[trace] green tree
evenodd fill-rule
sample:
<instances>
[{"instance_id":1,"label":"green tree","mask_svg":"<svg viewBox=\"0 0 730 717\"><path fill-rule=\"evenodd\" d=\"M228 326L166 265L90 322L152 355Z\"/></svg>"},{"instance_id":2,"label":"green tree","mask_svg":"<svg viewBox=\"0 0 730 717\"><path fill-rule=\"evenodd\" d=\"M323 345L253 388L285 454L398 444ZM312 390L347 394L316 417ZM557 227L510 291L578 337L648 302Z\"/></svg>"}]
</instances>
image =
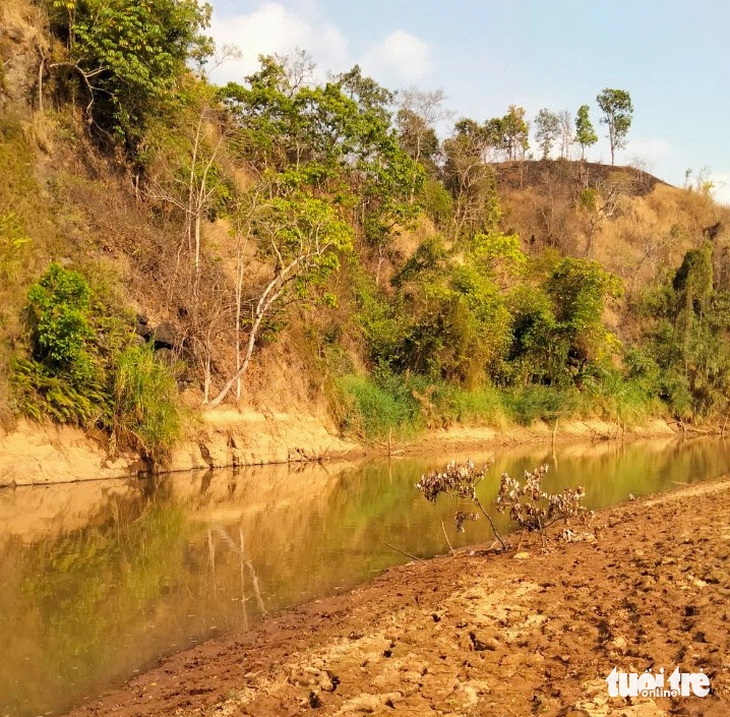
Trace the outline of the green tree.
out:
<instances>
[{"instance_id":1,"label":"green tree","mask_svg":"<svg viewBox=\"0 0 730 717\"><path fill-rule=\"evenodd\" d=\"M513 161L523 157L529 146L529 125L525 119L525 109L514 105L510 105L508 112L502 119L502 125L504 148L509 159Z\"/></svg>"},{"instance_id":2,"label":"green tree","mask_svg":"<svg viewBox=\"0 0 730 717\"><path fill-rule=\"evenodd\" d=\"M246 86L232 83L223 88L220 95L232 114L239 129L239 137L234 141L242 156L259 172L296 172L298 185L307 184L312 192L321 196L336 196L340 204L357 207L352 219L360 224L371 247L376 250L381 261L393 229L414 217L418 210L412 199L421 190L424 172L401 146L388 109L394 95L363 74L358 66L321 86L293 85L278 58L262 57L260 71L246 78Z\"/></svg>"},{"instance_id":3,"label":"green tree","mask_svg":"<svg viewBox=\"0 0 730 717\"><path fill-rule=\"evenodd\" d=\"M485 161L486 154L493 145L488 131L472 119L463 119L456 123L453 135L444 142L445 165L443 170L444 184L454 199L453 215L454 233L456 237L463 237L493 229L500 217L500 210L496 192L494 171Z\"/></svg>"},{"instance_id":4,"label":"green tree","mask_svg":"<svg viewBox=\"0 0 730 717\"><path fill-rule=\"evenodd\" d=\"M37 284L31 287L28 294L27 316L31 330L34 358L54 370L66 371L78 381L88 380L94 375L94 363L86 346L94 336L89 316L91 292L89 285L79 272L63 269L58 263L53 263Z\"/></svg>"},{"instance_id":5,"label":"green tree","mask_svg":"<svg viewBox=\"0 0 730 717\"><path fill-rule=\"evenodd\" d=\"M440 149L440 145L434 126L451 114L442 107L445 97L443 90L425 91L412 87L401 92L400 107L396 119L401 145L416 162L422 163L432 177L436 171L436 156Z\"/></svg>"},{"instance_id":6,"label":"green tree","mask_svg":"<svg viewBox=\"0 0 730 717\"><path fill-rule=\"evenodd\" d=\"M60 61L51 63L48 67L79 79L87 98L86 112L88 121L104 132L115 132L132 145L139 139L147 116L162 105L172 100L178 80L187 70L187 63L192 60L202 62L212 52L212 41L202 34L210 21L211 7L196 0L48 0L53 31L66 43L66 57Z\"/></svg>"},{"instance_id":7,"label":"green tree","mask_svg":"<svg viewBox=\"0 0 730 717\"><path fill-rule=\"evenodd\" d=\"M611 297L616 298L622 293L621 281L615 276L605 271L599 262L565 257L555 268L546 282L546 290L552 301L558 336L567 341L568 351L568 368L577 379L588 364L600 360L608 353L615 339L603 326L602 317L606 300Z\"/></svg>"},{"instance_id":8,"label":"green tree","mask_svg":"<svg viewBox=\"0 0 730 717\"><path fill-rule=\"evenodd\" d=\"M546 108L542 108L538 113L535 119L535 136L538 146L541 150L543 159L548 159L553 146L559 137L561 129L560 117Z\"/></svg>"},{"instance_id":9,"label":"green tree","mask_svg":"<svg viewBox=\"0 0 730 717\"><path fill-rule=\"evenodd\" d=\"M589 118L589 105L582 105L578 110L575 122L575 140L581 147L581 161L585 156L585 149L593 145L598 141L598 137Z\"/></svg>"},{"instance_id":10,"label":"green tree","mask_svg":"<svg viewBox=\"0 0 730 717\"><path fill-rule=\"evenodd\" d=\"M615 150L626 147L626 138L632 122L633 114L633 107L630 95L626 90L605 88L597 97L597 102L604 115L600 121L608 126L608 136L610 144L612 164L615 164Z\"/></svg>"}]
</instances>

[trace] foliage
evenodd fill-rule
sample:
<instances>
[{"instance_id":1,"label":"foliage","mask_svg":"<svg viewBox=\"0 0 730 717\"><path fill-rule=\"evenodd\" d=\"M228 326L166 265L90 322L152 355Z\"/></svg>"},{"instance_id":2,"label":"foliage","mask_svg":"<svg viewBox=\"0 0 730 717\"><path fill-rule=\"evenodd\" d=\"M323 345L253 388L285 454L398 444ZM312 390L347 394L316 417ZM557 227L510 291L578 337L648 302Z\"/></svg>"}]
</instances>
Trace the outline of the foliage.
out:
<instances>
[{"instance_id":1,"label":"foliage","mask_svg":"<svg viewBox=\"0 0 730 717\"><path fill-rule=\"evenodd\" d=\"M488 145L505 153L507 159L513 161L523 157L529 146L529 126L525 118L525 109L514 105L510 105L507 114L502 117L493 118L487 121L482 130Z\"/></svg>"},{"instance_id":2,"label":"foliage","mask_svg":"<svg viewBox=\"0 0 730 717\"><path fill-rule=\"evenodd\" d=\"M81 273L53 263L28 293L28 302L25 312L29 329L30 357L13 359L11 379L18 411L38 421L48 417L57 422L100 428L108 432L116 445L132 447L154 462L162 462L180 436L182 425L175 379L168 368L157 360L151 347L130 345L132 333L128 318L114 304L110 293L98 279L93 287Z\"/></svg>"},{"instance_id":3,"label":"foliage","mask_svg":"<svg viewBox=\"0 0 730 717\"><path fill-rule=\"evenodd\" d=\"M505 408L510 418L520 425L529 426L540 420L552 422L557 418L564 415L571 415L578 407L578 395L574 388L559 388L537 384L530 384L525 386L515 388L504 393L504 400Z\"/></svg>"},{"instance_id":4,"label":"foliage","mask_svg":"<svg viewBox=\"0 0 730 717\"><path fill-rule=\"evenodd\" d=\"M172 99L178 78L186 72L187 61L202 61L212 52L212 42L201 33L210 23L211 7L196 0L52 0L50 7L53 30L67 45L67 59L50 66L69 71L69 82L74 75L82 79L82 91L88 94L88 119L105 132L113 131L125 138L128 144L138 140L146 118L160 106Z\"/></svg>"},{"instance_id":5,"label":"foliage","mask_svg":"<svg viewBox=\"0 0 730 717\"><path fill-rule=\"evenodd\" d=\"M586 494L582 487L564 489L561 493L549 494L543 491L541 483L548 470L548 466L544 465L531 472L525 471L524 484L505 473L501 478L497 500L497 508L499 512L509 511L510 518L523 530L530 532L539 532L544 548L547 543L547 531L550 526L562 520L567 527L570 518L587 517L587 510L581 503Z\"/></svg>"},{"instance_id":6,"label":"foliage","mask_svg":"<svg viewBox=\"0 0 730 717\"><path fill-rule=\"evenodd\" d=\"M104 386L97 381L77 383L65 375L56 373L37 361L17 358L11 362L11 383L16 408L19 413L39 422L48 417L59 423L86 426L91 426L100 421L104 421L109 396Z\"/></svg>"},{"instance_id":7,"label":"foliage","mask_svg":"<svg viewBox=\"0 0 730 717\"><path fill-rule=\"evenodd\" d=\"M46 364L51 370L64 371L78 383L90 380L95 374L94 360L87 346L93 336L89 315L91 290L87 282L78 272L63 269L59 264L53 262L40 281L32 287L28 293L27 317L31 330L31 338L34 348L34 357L38 362Z\"/></svg>"},{"instance_id":8,"label":"foliage","mask_svg":"<svg viewBox=\"0 0 730 717\"><path fill-rule=\"evenodd\" d=\"M128 347L119 355L114 387L114 406L113 431L116 440L135 447L140 454L156 464L164 461L181 437L183 424L175 379L169 368L155 358L154 352L149 345Z\"/></svg>"},{"instance_id":9,"label":"foliage","mask_svg":"<svg viewBox=\"0 0 730 717\"><path fill-rule=\"evenodd\" d=\"M344 205L359 203L361 224L375 245L387 242L388 233L398 224L405 223L415 216L416 207L411 200L420 190L424 172L400 145L388 109L394 95L362 74L358 66L323 85L296 84L276 57L260 57L261 69L246 79L246 85L230 83L220 91L220 97L235 119L239 133L235 141L243 157L259 171L286 173L292 170L298 175L300 184L307 183L317 192L332 192L336 201Z\"/></svg>"},{"instance_id":10,"label":"foliage","mask_svg":"<svg viewBox=\"0 0 730 717\"><path fill-rule=\"evenodd\" d=\"M615 162L615 150L625 147L626 143L626 137L631 126L633 115L633 107L630 95L626 90L606 88L596 98L598 105L604 115L600 121L608 126L608 137L610 142L612 166Z\"/></svg>"},{"instance_id":11,"label":"foliage","mask_svg":"<svg viewBox=\"0 0 730 717\"><path fill-rule=\"evenodd\" d=\"M445 158L443 173L444 186L451 194L454 200L453 213L453 232L456 238L494 230L501 216L501 211L497 196L494 171L485 161L485 156L494 141L487 129L473 120L463 119L456 124L453 135L444 142L443 147Z\"/></svg>"},{"instance_id":12,"label":"foliage","mask_svg":"<svg viewBox=\"0 0 730 717\"><path fill-rule=\"evenodd\" d=\"M345 408L341 421L341 427L345 432L370 440L387 437L392 432L397 438L418 432L423 424L418 402L414 398L406 382L399 377L385 374L380 376L379 380L374 380L368 377L349 375L340 379L339 386L344 395Z\"/></svg>"},{"instance_id":13,"label":"foliage","mask_svg":"<svg viewBox=\"0 0 730 717\"><path fill-rule=\"evenodd\" d=\"M541 150L543 159L547 159L552 149L560 134L560 117L546 108L542 108L538 113L535 119L535 136L538 146Z\"/></svg>"},{"instance_id":14,"label":"foliage","mask_svg":"<svg viewBox=\"0 0 730 717\"><path fill-rule=\"evenodd\" d=\"M618 278L605 271L599 262L565 257L556 267L546 283L546 291L551 298L555 309L556 330L559 337L566 342L568 354L568 366L576 378L589 360L599 360L610 351L613 341L610 334L603 326L602 317L606 299L617 298L623 289Z\"/></svg>"},{"instance_id":15,"label":"foliage","mask_svg":"<svg viewBox=\"0 0 730 717\"><path fill-rule=\"evenodd\" d=\"M637 308L646 318L648 329L645 340L646 361L653 361L660 376L654 381L657 393L677 419L707 418L726 413L728 406L727 394L730 389L730 352L727 341L730 336L729 302L727 293L714 289L713 245L706 241L699 248L689 250L671 279L661 286L647 289L643 294Z\"/></svg>"},{"instance_id":16,"label":"foliage","mask_svg":"<svg viewBox=\"0 0 730 717\"><path fill-rule=\"evenodd\" d=\"M582 105L578 110L575 122L575 140L581 147L581 159L584 159L586 148L590 147L598 141L598 137L590 120L589 113L589 105Z\"/></svg>"}]
</instances>

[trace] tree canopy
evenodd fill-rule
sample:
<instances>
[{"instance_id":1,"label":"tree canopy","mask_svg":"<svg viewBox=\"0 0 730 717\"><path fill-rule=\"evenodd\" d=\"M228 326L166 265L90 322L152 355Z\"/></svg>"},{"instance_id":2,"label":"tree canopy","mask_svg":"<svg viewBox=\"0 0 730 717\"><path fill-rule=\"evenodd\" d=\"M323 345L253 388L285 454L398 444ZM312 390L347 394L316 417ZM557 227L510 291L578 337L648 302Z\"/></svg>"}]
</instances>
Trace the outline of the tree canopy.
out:
<instances>
[{"instance_id":1,"label":"tree canopy","mask_svg":"<svg viewBox=\"0 0 730 717\"><path fill-rule=\"evenodd\" d=\"M615 150L626 147L626 138L632 122L633 114L633 107L630 95L626 90L606 88L595 98L603 114L600 122L607 125L611 152L611 163L615 165Z\"/></svg>"}]
</instances>

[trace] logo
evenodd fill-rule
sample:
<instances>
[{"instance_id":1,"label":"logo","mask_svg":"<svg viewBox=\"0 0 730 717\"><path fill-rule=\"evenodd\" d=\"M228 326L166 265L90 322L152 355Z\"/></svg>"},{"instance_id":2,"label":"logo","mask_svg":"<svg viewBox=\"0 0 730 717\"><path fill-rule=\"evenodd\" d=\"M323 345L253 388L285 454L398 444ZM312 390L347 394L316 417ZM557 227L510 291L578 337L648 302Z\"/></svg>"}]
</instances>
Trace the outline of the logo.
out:
<instances>
[{"instance_id":1,"label":"logo","mask_svg":"<svg viewBox=\"0 0 730 717\"><path fill-rule=\"evenodd\" d=\"M610 697L680 697L704 697L710 693L710 677L701 671L697 673L684 673L677 667L665 680L665 671L662 667L658 673L653 673L648 670L643 673L629 673L619 672L615 666L606 679Z\"/></svg>"}]
</instances>

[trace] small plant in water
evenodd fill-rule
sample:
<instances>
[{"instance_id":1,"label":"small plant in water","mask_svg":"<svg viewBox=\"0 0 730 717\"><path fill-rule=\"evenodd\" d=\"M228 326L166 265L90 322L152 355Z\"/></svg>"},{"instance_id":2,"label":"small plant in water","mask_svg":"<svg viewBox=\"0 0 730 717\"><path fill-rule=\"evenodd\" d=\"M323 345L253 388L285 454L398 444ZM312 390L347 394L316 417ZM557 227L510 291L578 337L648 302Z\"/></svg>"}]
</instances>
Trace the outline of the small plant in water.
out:
<instances>
[{"instance_id":1,"label":"small plant in water","mask_svg":"<svg viewBox=\"0 0 730 717\"><path fill-rule=\"evenodd\" d=\"M469 460L462 465L454 461L450 462L443 471L433 470L423 475L416 486L430 503L434 503L441 493L466 499L472 502L488 521L495 537L500 544L502 549L506 549L506 545L497 530L492 519L485 510L476 494L476 488L484 477L489 466L485 465L481 470L476 470L473 462ZM455 515L456 529L460 532L464 531L464 522L478 520L478 514L459 511Z\"/></svg>"},{"instance_id":2,"label":"small plant in water","mask_svg":"<svg viewBox=\"0 0 730 717\"><path fill-rule=\"evenodd\" d=\"M590 513L582 504L585 494L584 487L566 488L561 493L551 494L542 490L542 481L548 470L548 466L544 465L531 472L525 471L524 484L505 473L501 477L496 506L499 512L509 511L510 518L525 532L539 532L544 548L547 544L547 531L550 526L561 520L567 524L570 518L587 517ZM490 466L486 465L480 470L476 470L472 460L463 464L451 462L442 471L433 470L423 475L416 486L430 503L434 503L441 493L469 500L474 504L489 523L494 534L502 549L507 548L494 523L477 496L476 489ZM464 522L478 520L478 513L459 511L455 515L456 530L464 532ZM565 535L573 535L567 529Z\"/></svg>"},{"instance_id":3,"label":"small plant in water","mask_svg":"<svg viewBox=\"0 0 730 717\"><path fill-rule=\"evenodd\" d=\"M584 487L566 488L561 493L551 494L542 490L542 481L548 470L548 466L544 465L531 472L525 471L523 484L506 473L502 475L496 503L499 512L509 511L509 516L525 532L539 532L544 548L547 544L547 529L553 524L562 520L567 525L570 518L587 517L590 513L582 504L585 494Z\"/></svg>"}]
</instances>

